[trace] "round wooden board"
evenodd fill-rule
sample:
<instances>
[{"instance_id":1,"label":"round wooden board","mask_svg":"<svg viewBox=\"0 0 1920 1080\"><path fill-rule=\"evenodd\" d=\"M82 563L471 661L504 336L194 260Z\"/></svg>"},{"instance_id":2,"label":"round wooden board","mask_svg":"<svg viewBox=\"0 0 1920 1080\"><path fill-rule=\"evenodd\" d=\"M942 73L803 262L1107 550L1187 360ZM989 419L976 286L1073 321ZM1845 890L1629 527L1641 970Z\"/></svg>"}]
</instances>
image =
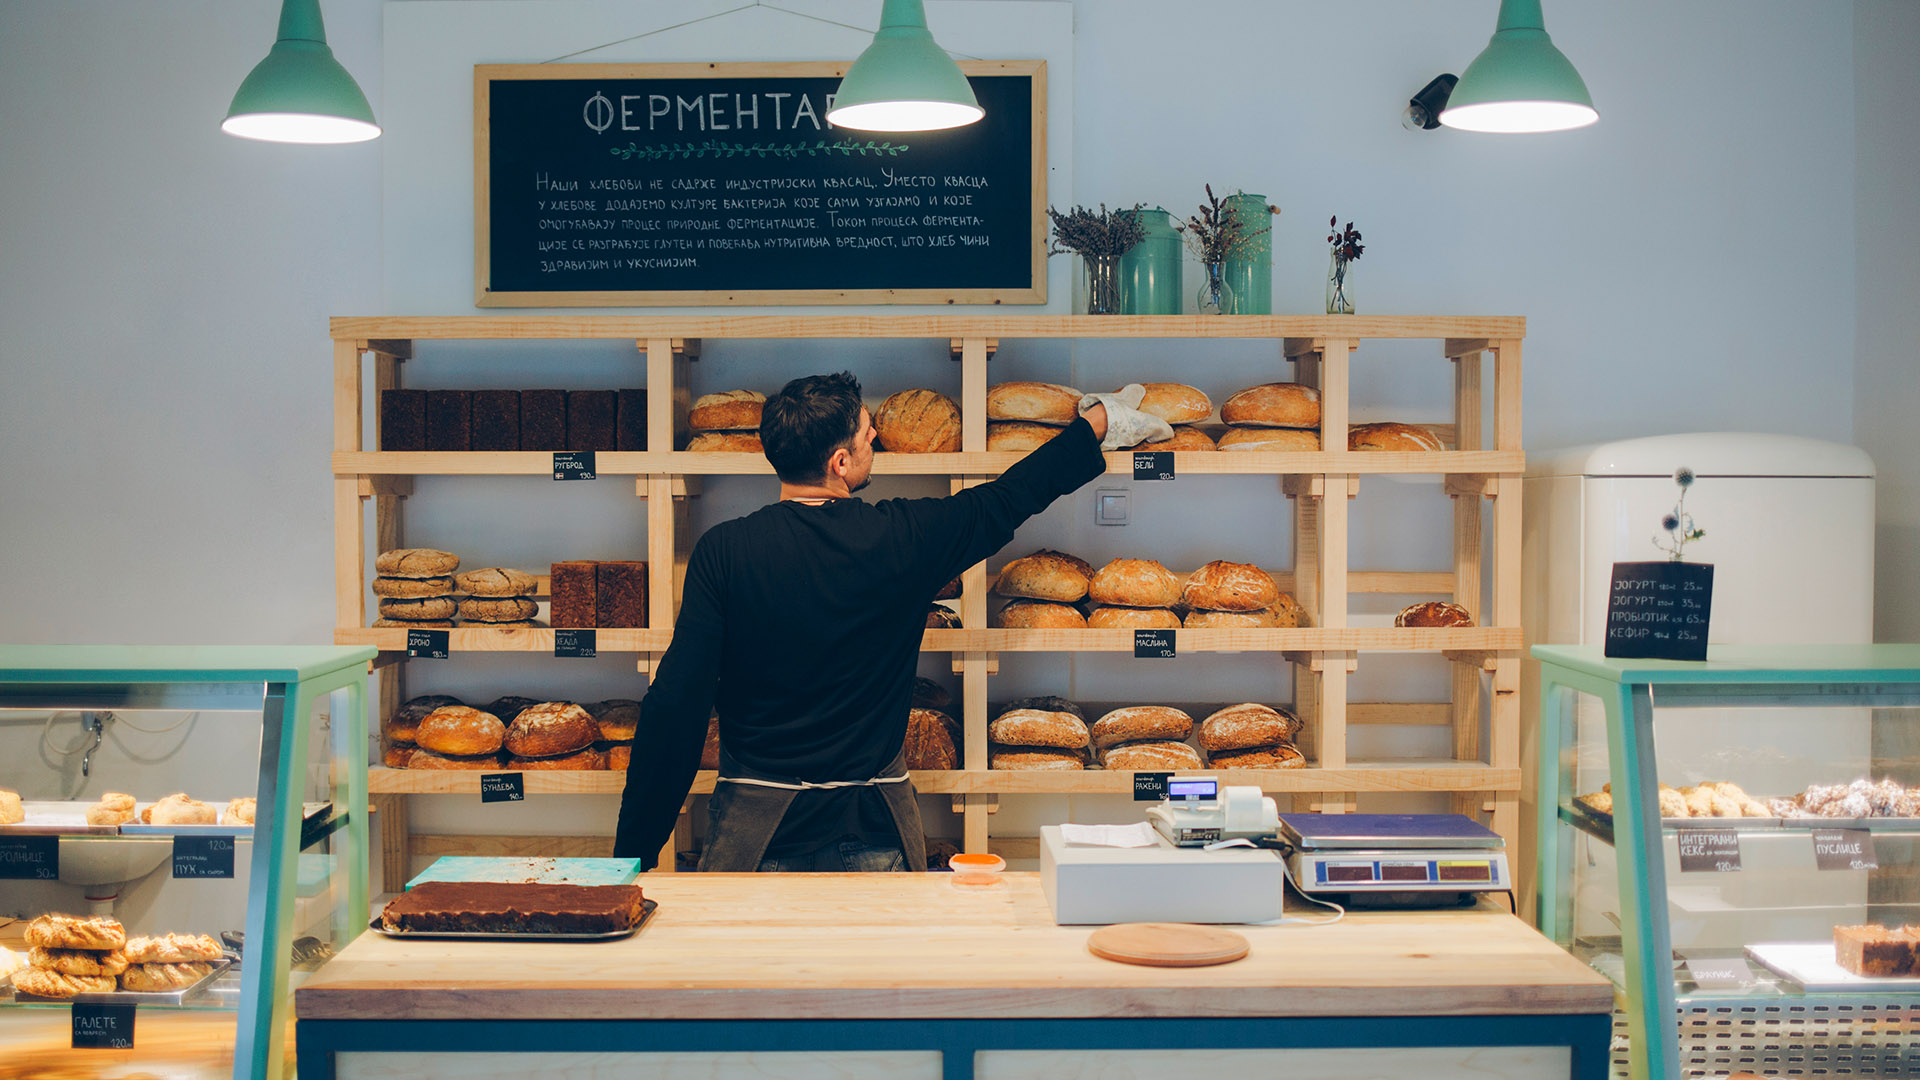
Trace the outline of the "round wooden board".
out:
<instances>
[{"instance_id":1,"label":"round wooden board","mask_svg":"<svg viewBox=\"0 0 1920 1080\"><path fill-rule=\"evenodd\" d=\"M1094 955L1113 961L1148 966L1171 967L1205 966L1228 963L1246 957L1250 946L1244 936L1232 931L1203 925L1170 923L1129 923L1106 926L1094 931L1088 939L1088 948Z\"/></svg>"}]
</instances>

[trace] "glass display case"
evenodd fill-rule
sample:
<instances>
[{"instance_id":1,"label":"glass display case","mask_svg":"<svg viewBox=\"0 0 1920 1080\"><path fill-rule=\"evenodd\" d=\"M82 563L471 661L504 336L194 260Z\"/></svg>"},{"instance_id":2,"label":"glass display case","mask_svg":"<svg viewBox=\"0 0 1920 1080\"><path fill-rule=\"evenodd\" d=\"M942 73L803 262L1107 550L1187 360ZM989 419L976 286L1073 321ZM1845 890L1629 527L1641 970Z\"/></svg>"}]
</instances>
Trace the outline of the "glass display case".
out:
<instances>
[{"instance_id":1,"label":"glass display case","mask_svg":"<svg viewBox=\"0 0 1920 1080\"><path fill-rule=\"evenodd\" d=\"M76 1077L148 1074L179 1078L268 1078L288 1074L291 989L368 924L365 672L376 651L366 647L0 646L0 949L0 970L24 963L0 981L0 1074ZM70 917L58 924L33 922L48 914Z\"/></svg>"},{"instance_id":2,"label":"glass display case","mask_svg":"<svg viewBox=\"0 0 1920 1080\"><path fill-rule=\"evenodd\" d=\"M1920 645L1713 646L1706 662L1607 659L1598 646L1534 648L1542 667L1537 913L1542 931L1616 982L1621 1004L1616 1063L1634 1077L1723 1076L1745 1070L1767 1076L1920 1076L1920 958L1899 928L1920 922L1920 887L1913 874L1920 816ZM1836 948L1836 927L1869 928L1846 935L1885 942L1886 956L1866 964Z\"/></svg>"}]
</instances>

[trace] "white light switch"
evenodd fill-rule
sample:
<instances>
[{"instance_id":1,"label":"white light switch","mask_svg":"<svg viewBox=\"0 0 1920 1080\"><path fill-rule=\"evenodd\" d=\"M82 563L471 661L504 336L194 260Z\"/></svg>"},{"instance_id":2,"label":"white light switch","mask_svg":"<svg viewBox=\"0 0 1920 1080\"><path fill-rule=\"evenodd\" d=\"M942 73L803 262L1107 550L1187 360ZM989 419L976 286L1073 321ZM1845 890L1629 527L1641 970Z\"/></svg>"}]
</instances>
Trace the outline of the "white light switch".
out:
<instances>
[{"instance_id":1,"label":"white light switch","mask_svg":"<svg viewBox=\"0 0 1920 1080\"><path fill-rule=\"evenodd\" d=\"M1129 490L1122 488L1097 489L1095 498L1096 523L1102 525L1124 525L1128 522L1129 504Z\"/></svg>"}]
</instances>

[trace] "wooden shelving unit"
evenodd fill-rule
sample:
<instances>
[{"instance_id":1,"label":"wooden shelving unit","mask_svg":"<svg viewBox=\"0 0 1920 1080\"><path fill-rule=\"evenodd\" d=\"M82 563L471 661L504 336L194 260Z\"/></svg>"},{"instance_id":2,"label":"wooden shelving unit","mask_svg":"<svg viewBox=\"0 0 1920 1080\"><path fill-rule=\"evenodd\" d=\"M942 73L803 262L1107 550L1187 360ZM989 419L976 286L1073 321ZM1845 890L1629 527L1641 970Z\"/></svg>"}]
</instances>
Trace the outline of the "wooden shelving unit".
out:
<instances>
[{"instance_id":1,"label":"wooden shelving unit","mask_svg":"<svg viewBox=\"0 0 1920 1080\"><path fill-rule=\"evenodd\" d=\"M650 629L599 631L601 652L632 652L645 672L667 649L690 544L686 501L700 496L703 476L771 473L760 455L684 453L691 396L687 374L705 339L944 339L961 369L962 453L926 455L880 454L876 474L949 476L953 491L988 481L1021 455L985 452L988 361L1002 340L1068 338L1271 339L1275 348L1272 381L1299 381L1322 392L1321 453L1181 453L1178 475L1274 476L1294 506L1293 563L1274 574L1308 609L1312 626L1295 629L1180 631L1180 651L1260 654L1293 666L1294 706L1307 720L1305 770L1221 770L1228 782L1256 784L1300 809L1351 811L1359 792L1441 792L1513 841L1518 834L1520 602L1521 350L1526 320L1509 317L1029 316L987 314L928 317L692 316L373 317L332 319L335 408L336 643L379 647L382 717L404 700L404 630L371 629L365 600L369 561L361 539L371 509L379 549L403 546L402 505L418 475L545 475L552 455L544 452L386 453L362 444L366 391L398 388L416 340L630 340L644 359L649 412L647 451L596 454L602 477L633 477L637 496L647 501ZM1127 793L1131 778L1123 773L992 772L986 768L989 688L1001 652L1131 652L1132 632L989 629L986 563L965 572L960 607L965 629L927 631L921 649L950 654L962 688L955 704L964 729L963 771L915 773L919 791L952 795L967 849L1028 853L1031 841L989 836L991 815L1003 795ZM1455 371L1450 449L1431 453L1347 452L1349 366L1362 341L1425 338ZM1440 474L1454 507L1451 572L1355 571L1348 567L1348 503L1364 475ZM513 838L409 837L405 804L412 795L478 792L478 774L375 769L372 778L390 880L405 877L408 848L506 854ZM1430 652L1451 661L1451 694L1443 703L1350 703L1347 683L1365 653ZM1371 592L1451 598L1474 614L1477 626L1455 630L1349 626L1348 597ZM1350 761L1347 729L1362 724L1440 724L1452 728L1452 756L1445 761ZM454 629L450 646L457 651L552 653L551 629ZM617 793L625 777L611 773L527 772L528 793ZM1108 473L1130 475L1129 454L1108 454ZM519 838L530 850L557 851L545 838ZM702 773L694 793L711 791L712 774Z\"/></svg>"}]
</instances>

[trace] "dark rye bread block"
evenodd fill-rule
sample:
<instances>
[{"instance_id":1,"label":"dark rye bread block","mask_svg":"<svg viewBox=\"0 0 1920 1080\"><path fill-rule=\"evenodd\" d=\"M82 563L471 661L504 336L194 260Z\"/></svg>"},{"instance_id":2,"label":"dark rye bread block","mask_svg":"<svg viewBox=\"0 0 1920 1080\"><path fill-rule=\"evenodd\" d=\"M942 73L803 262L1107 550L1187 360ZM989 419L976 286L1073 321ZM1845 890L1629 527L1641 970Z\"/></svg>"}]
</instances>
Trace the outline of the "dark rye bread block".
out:
<instances>
[{"instance_id":1,"label":"dark rye bread block","mask_svg":"<svg viewBox=\"0 0 1920 1080\"><path fill-rule=\"evenodd\" d=\"M614 391L605 390L568 391L567 398L567 449L589 451L613 451L616 447L616 425L617 399Z\"/></svg>"},{"instance_id":2,"label":"dark rye bread block","mask_svg":"<svg viewBox=\"0 0 1920 1080\"><path fill-rule=\"evenodd\" d=\"M421 390L390 389L380 391L380 450L397 452L426 450L426 426L425 417L427 393Z\"/></svg>"},{"instance_id":3,"label":"dark rye bread block","mask_svg":"<svg viewBox=\"0 0 1920 1080\"><path fill-rule=\"evenodd\" d=\"M470 448L475 451L517 451L521 449L521 404L519 390L478 390L471 394L471 431Z\"/></svg>"},{"instance_id":4,"label":"dark rye bread block","mask_svg":"<svg viewBox=\"0 0 1920 1080\"><path fill-rule=\"evenodd\" d=\"M647 626L647 563L635 561L611 561L597 563L596 599L597 625L603 628L641 628Z\"/></svg>"},{"instance_id":5,"label":"dark rye bread block","mask_svg":"<svg viewBox=\"0 0 1920 1080\"><path fill-rule=\"evenodd\" d=\"M617 391L616 423L617 431L616 450L621 451L643 452L647 450L647 392L643 389L622 389Z\"/></svg>"},{"instance_id":6,"label":"dark rye bread block","mask_svg":"<svg viewBox=\"0 0 1920 1080\"><path fill-rule=\"evenodd\" d=\"M430 451L468 451L471 447L471 392L462 390L432 390L426 392L426 449Z\"/></svg>"},{"instance_id":7,"label":"dark rye bread block","mask_svg":"<svg viewBox=\"0 0 1920 1080\"><path fill-rule=\"evenodd\" d=\"M558 884L430 881L418 884L388 903L380 918L388 931L406 932L561 933L609 933L631 929L643 919L643 896L638 885L564 885Z\"/></svg>"},{"instance_id":8,"label":"dark rye bread block","mask_svg":"<svg viewBox=\"0 0 1920 1080\"><path fill-rule=\"evenodd\" d=\"M593 628L597 626L597 564L588 560L551 563L549 621L554 628Z\"/></svg>"},{"instance_id":9,"label":"dark rye bread block","mask_svg":"<svg viewBox=\"0 0 1920 1080\"><path fill-rule=\"evenodd\" d=\"M524 451L558 451L572 449L567 443L567 391L555 389L539 389L520 391L520 448Z\"/></svg>"}]
</instances>

